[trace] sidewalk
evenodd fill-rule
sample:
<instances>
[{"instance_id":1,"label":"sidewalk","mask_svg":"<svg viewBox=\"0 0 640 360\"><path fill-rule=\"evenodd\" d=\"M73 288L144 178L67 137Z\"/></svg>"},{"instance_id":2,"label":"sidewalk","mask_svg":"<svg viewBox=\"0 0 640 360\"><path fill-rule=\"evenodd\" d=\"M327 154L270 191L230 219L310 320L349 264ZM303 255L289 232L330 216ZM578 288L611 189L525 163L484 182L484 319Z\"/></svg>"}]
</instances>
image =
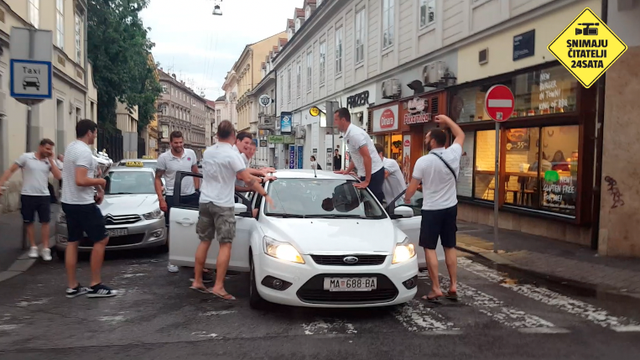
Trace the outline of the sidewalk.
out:
<instances>
[{"instance_id":1,"label":"sidewalk","mask_svg":"<svg viewBox=\"0 0 640 360\"><path fill-rule=\"evenodd\" d=\"M0 281L7 279L27 270L36 260L30 259L25 255L28 250L22 250L22 227L23 223L21 213L15 212L0 214ZM55 232L54 223L58 216L59 204L52 204L51 207L52 212L50 234L50 246L54 245L53 244ZM34 230L36 241L40 245L40 224L36 222Z\"/></svg>"},{"instance_id":2,"label":"sidewalk","mask_svg":"<svg viewBox=\"0 0 640 360\"><path fill-rule=\"evenodd\" d=\"M459 249L479 255L499 265L505 266L554 280L570 283L603 291L640 298L640 259L626 259L598 256L597 252L582 246L514 231L500 230L498 241L498 253L493 253L493 227L463 222L458 223L459 230L457 240Z\"/></svg>"}]
</instances>

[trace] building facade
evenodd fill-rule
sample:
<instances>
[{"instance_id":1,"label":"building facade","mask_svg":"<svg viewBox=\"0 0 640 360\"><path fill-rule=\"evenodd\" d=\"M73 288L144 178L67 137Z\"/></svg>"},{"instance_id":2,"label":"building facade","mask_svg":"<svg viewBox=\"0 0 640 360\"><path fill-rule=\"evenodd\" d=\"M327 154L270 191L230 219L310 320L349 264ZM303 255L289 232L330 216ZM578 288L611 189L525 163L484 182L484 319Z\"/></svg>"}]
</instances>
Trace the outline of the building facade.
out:
<instances>
[{"instance_id":1,"label":"building facade","mask_svg":"<svg viewBox=\"0 0 640 360\"><path fill-rule=\"evenodd\" d=\"M200 160L206 146L206 135L207 107L206 109L207 100L201 96L197 94L182 81L178 80L175 74L168 74L161 68L159 71L159 81L163 88L163 92L158 102L159 113L158 114L158 120L162 135L160 141L160 153L169 149L169 136L172 132L177 130L183 132L185 148L193 149Z\"/></svg>"},{"instance_id":2,"label":"building facade","mask_svg":"<svg viewBox=\"0 0 640 360\"><path fill-rule=\"evenodd\" d=\"M206 105L206 122L205 126L206 144L207 147L212 145L216 143L216 138L217 126L215 112L215 101L207 100Z\"/></svg>"},{"instance_id":3,"label":"building facade","mask_svg":"<svg viewBox=\"0 0 640 360\"><path fill-rule=\"evenodd\" d=\"M222 88L225 92L224 97L221 97L216 100L216 109L221 110L223 120L227 120L231 121L236 129L238 129L238 114L237 110L238 90L237 76L234 70L232 70L227 73Z\"/></svg>"},{"instance_id":4,"label":"building facade","mask_svg":"<svg viewBox=\"0 0 640 360\"><path fill-rule=\"evenodd\" d=\"M0 114L4 115L0 120L0 171L5 171L25 150L34 151L41 138L49 138L56 143L56 153L64 153L67 144L75 139L75 125L78 120L85 118L97 121L97 91L93 82L92 71L86 52L87 26L87 4L85 0L59 0L53 1L31 0L2 0L0 4L0 45L3 49L0 53ZM52 63L53 67L52 89L54 97L32 107L30 137L31 149L25 149L27 107L11 98L9 89L10 73L9 65L11 56L9 47L11 27L34 28L52 31L53 43ZM22 182L19 171L7 184L8 192L0 198L0 211L13 211L19 208L19 195Z\"/></svg>"}]
</instances>

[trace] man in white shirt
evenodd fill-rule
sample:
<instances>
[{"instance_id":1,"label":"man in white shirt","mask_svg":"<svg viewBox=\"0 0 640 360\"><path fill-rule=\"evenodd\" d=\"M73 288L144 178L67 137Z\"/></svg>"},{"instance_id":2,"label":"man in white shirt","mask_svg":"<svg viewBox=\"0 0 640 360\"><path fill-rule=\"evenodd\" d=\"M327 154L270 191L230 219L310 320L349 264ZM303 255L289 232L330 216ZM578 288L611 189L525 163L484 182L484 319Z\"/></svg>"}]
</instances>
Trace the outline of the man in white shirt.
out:
<instances>
[{"instance_id":1,"label":"man in white shirt","mask_svg":"<svg viewBox=\"0 0 640 360\"><path fill-rule=\"evenodd\" d=\"M384 157L384 147L379 144L374 144L383 163L385 174L385 178L383 186L383 190L386 204L388 205L406 189L406 185L403 174L398 164L395 160Z\"/></svg>"},{"instance_id":2,"label":"man in white shirt","mask_svg":"<svg viewBox=\"0 0 640 360\"><path fill-rule=\"evenodd\" d=\"M245 131L241 131L236 136L236 142L234 146L236 150L240 153L247 169L252 175L258 177L261 183L265 183L266 181L275 180L276 178L272 176L269 176L269 173L273 173L277 171L272 168L255 169L248 167L253 156L255 155L256 147L251 133ZM250 187L246 186L242 180L236 180L235 192L244 193L252 191Z\"/></svg>"},{"instance_id":3,"label":"man in white shirt","mask_svg":"<svg viewBox=\"0 0 640 360\"><path fill-rule=\"evenodd\" d=\"M86 293L90 298L111 297L117 295L116 291L101 283L101 271L105 250L109 239L105 224L104 217L99 207L104 198L105 179L98 177L97 164L90 146L94 144L97 134L97 124L91 120L85 119L79 121L76 125L76 135L77 139L68 146L65 152L62 176L63 186L61 201L62 209L65 215L68 234L65 258L68 279L67 298L73 298ZM91 259L91 287L87 289L79 284L76 278L77 251L79 242L85 238L84 233L87 240L93 244Z\"/></svg>"},{"instance_id":4,"label":"man in white shirt","mask_svg":"<svg viewBox=\"0 0 640 360\"><path fill-rule=\"evenodd\" d=\"M36 152L25 153L6 171L0 179L0 197L3 193L3 185L18 169L22 169L23 184L21 192L21 210L23 221L26 225L26 233L31 246L29 253L29 258L38 258L38 248L35 241L34 228L35 214L37 213L41 225L42 247L40 255L46 262L52 259L49 244L49 225L51 214L50 206L51 202L49 187L49 173L53 174L55 179L60 180L62 175L59 167L53 156L54 141L47 139L42 139Z\"/></svg>"},{"instance_id":5,"label":"man in white shirt","mask_svg":"<svg viewBox=\"0 0 640 360\"><path fill-rule=\"evenodd\" d=\"M230 260L232 244L236 231L236 222L234 210L235 179L240 179L249 187L264 197L269 204L273 206L273 201L262 187L258 181L248 170L239 152L233 148L236 138L235 129L230 121L225 120L220 123L217 130L218 142L205 151L202 162L203 180L201 191L199 211L199 217L196 229L201 241L197 249L195 257L195 276L191 288L201 292L210 292L223 299L235 301L235 297L226 292L224 285L224 281ZM211 243L215 237L219 243L220 248L216 266L216 279L213 287L210 291L204 287L201 275Z\"/></svg>"},{"instance_id":6,"label":"man in white shirt","mask_svg":"<svg viewBox=\"0 0 640 360\"><path fill-rule=\"evenodd\" d=\"M345 108L340 108L334 114L334 123L339 130L344 134L344 139L347 143L347 145L350 156L349 166L344 170L335 172L341 174L348 174L356 167L361 182L355 185L357 188L364 188L368 187L376 197L381 204L384 200L383 184L384 182L384 171L382 162L370 137L364 130L352 124L349 111Z\"/></svg>"},{"instance_id":7,"label":"man in white shirt","mask_svg":"<svg viewBox=\"0 0 640 360\"><path fill-rule=\"evenodd\" d=\"M422 182L423 201L420 237L420 246L424 248L430 278L432 282L432 290L423 299L433 302L438 302L443 295L438 278L438 262L435 249L439 238L445 251L445 261L451 280L451 285L445 297L457 301L457 261L456 248L457 191L456 186L465 134L455 122L445 115L437 115L434 120L445 128L450 128L455 139L453 144L446 150L447 134L441 129L432 129L425 137L428 154L418 159L415 165L411 182L405 194L405 203L409 204L418 187Z\"/></svg>"},{"instance_id":8,"label":"man in white shirt","mask_svg":"<svg viewBox=\"0 0 640 360\"><path fill-rule=\"evenodd\" d=\"M170 209L174 204L174 187L177 171L198 173L197 158L193 150L184 148L184 141L182 132L178 131L173 131L169 136L171 150L163 153L158 157L155 180L155 189L158 197L160 209L165 213L165 219L167 228L169 228L169 223ZM185 204L197 205L199 196L197 192L199 188L199 179L189 176L183 178L180 191L181 198L181 202ZM168 266L168 271L174 273L179 271L177 267L169 263ZM162 177L165 181L165 194L162 193Z\"/></svg>"}]
</instances>

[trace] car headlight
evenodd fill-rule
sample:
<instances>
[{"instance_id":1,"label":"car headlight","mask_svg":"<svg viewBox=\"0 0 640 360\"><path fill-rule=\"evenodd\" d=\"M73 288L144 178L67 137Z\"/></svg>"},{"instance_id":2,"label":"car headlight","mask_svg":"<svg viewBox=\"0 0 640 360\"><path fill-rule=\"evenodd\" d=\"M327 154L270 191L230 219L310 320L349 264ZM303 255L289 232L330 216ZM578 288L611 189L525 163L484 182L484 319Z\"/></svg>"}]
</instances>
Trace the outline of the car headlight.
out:
<instances>
[{"instance_id":1,"label":"car headlight","mask_svg":"<svg viewBox=\"0 0 640 360\"><path fill-rule=\"evenodd\" d=\"M264 236L263 240L264 242L264 252L268 255L278 259L292 262L302 264L306 263L302 257L295 247L288 243L278 241L267 236Z\"/></svg>"},{"instance_id":2,"label":"car headlight","mask_svg":"<svg viewBox=\"0 0 640 360\"><path fill-rule=\"evenodd\" d=\"M160 208L157 209L151 212L144 214L143 217L147 220L151 220L158 219L162 217L163 213Z\"/></svg>"},{"instance_id":3,"label":"car headlight","mask_svg":"<svg viewBox=\"0 0 640 360\"><path fill-rule=\"evenodd\" d=\"M61 211L58 216L58 223L65 224L66 224L66 215L65 213Z\"/></svg>"},{"instance_id":4,"label":"car headlight","mask_svg":"<svg viewBox=\"0 0 640 360\"><path fill-rule=\"evenodd\" d=\"M392 264L395 264L405 262L413 258L416 254L415 250L414 245L410 243L408 238L406 238L401 242L397 243L394 252L393 257Z\"/></svg>"}]
</instances>

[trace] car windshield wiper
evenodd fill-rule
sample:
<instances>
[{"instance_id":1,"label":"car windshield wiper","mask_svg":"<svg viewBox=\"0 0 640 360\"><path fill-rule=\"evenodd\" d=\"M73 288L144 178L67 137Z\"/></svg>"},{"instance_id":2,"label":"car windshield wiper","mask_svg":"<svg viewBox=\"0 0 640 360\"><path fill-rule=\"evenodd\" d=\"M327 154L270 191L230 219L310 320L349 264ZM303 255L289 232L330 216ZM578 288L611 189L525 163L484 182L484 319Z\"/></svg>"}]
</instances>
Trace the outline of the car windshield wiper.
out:
<instances>
[{"instance_id":1,"label":"car windshield wiper","mask_svg":"<svg viewBox=\"0 0 640 360\"><path fill-rule=\"evenodd\" d=\"M308 216L297 214L279 213L267 213L268 216L278 217L287 218L305 218Z\"/></svg>"},{"instance_id":2,"label":"car windshield wiper","mask_svg":"<svg viewBox=\"0 0 640 360\"><path fill-rule=\"evenodd\" d=\"M367 219L367 216L363 215L351 214L318 214L314 215L306 215L306 217L313 218L348 218L363 219Z\"/></svg>"}]
</instances>

